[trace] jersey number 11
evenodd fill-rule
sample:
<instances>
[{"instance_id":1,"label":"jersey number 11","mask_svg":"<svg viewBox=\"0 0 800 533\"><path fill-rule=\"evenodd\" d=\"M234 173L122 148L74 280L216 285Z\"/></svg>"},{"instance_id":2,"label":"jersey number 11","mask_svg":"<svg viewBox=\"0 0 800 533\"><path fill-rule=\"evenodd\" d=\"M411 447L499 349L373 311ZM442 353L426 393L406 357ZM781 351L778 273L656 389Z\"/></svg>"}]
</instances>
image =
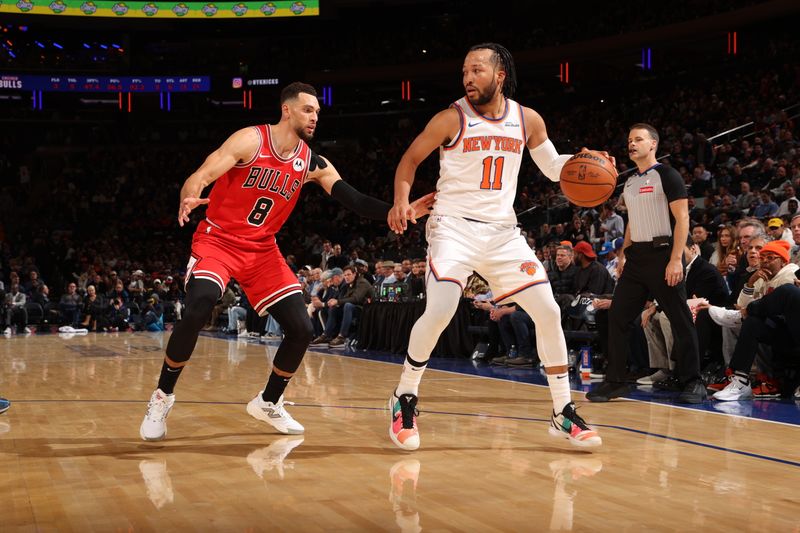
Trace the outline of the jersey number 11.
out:
<instances>
[{"instance_id":1,"label":"jersey number 11","mask_svg":"<svg viewBox=\"0 0 800 533\"><path fill-rule=\"evenodd\" d=\"M495 158L490 156L482 160L483 171L482 176L482 180L480 185L480 189L485 190L502 190L502 177L504 161L504 157L499 157ZM491 171L494 166L494 172Z\"/></svg>"}]
</instances>

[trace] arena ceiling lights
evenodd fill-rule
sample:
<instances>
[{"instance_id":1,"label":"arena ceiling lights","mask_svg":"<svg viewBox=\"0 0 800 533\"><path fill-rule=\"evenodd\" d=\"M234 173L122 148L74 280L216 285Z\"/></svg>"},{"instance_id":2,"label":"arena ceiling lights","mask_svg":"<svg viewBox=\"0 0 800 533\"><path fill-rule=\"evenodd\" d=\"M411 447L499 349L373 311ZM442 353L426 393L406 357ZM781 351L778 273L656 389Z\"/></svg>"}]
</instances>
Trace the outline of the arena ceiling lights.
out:
<instances>
[{"instance_id":1,"label":"arena ceiling lights","mask_svg":"<svg viewBox=\"0 0 800 533\"><path fill-rule=\"evenodd\" d=\"M319 16L319 0L289 0L226 2L201 2L195 1L177 2L149 1L61 0L7 0L0 2L0 13L71 16L78 17L149 18L174 19L186 18L197 19L292 17L300 16Z\"/></svg>"}]
</instances>

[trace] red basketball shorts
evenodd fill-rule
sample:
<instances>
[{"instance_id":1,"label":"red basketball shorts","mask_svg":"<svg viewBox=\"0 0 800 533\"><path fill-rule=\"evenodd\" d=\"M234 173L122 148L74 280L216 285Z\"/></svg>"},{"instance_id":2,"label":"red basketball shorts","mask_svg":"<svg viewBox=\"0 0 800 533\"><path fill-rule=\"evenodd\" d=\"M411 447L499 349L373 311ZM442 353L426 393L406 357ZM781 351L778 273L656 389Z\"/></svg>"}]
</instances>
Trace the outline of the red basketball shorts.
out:
<instances>
[{"instance_id":1,"label":"red basketball shorts","mask_svg":"<svg viewBox=\"0 0 800 533\"><path fill-rule=\"evenodd\" d=\"M192 274L197 279L203 279L211 281L218 285L222 293L232 276L241 286L255 311L260 315L271 305L294 293L302 294L302 288L297 277L290 269L275 242L257 245L248 241L237 242L235 238L218 236L211 233L196 232L193 239L191 257L187 267L186 282Z\"/></svg>"}]
</instances>

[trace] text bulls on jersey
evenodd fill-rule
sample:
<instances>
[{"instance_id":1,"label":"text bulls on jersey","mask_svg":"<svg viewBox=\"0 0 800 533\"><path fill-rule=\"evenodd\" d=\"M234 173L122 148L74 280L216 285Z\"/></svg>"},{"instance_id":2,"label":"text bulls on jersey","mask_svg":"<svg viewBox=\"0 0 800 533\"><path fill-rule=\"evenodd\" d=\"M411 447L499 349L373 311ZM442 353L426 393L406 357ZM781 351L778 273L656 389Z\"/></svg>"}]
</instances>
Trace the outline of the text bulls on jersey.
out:
<instances>
[{"instance_id":1,"label":"text bulls on jersey","mask_svg":"<svg viewBox=\"0 0 800 533\"><path fill-rule=\"evenodd\" d=\"M252 166L249 171L248 175L243 184L242 188L246 189L255 187L260 190L267 190L280 195L288 201L300 186L300 180L296 177L289 183L290 173L270 168L256 166Z\"/></svg>"}]
</instances>

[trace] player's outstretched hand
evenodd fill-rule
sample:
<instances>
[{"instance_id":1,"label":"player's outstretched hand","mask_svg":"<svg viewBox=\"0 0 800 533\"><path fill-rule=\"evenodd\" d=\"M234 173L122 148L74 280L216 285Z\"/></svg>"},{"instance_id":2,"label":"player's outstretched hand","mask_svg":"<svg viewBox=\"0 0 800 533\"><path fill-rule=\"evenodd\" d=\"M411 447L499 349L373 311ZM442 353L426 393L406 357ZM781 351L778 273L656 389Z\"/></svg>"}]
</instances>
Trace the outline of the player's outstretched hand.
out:
<instances>
[{"instance_id":1,"label":"player's outstretched hand","mask_svg":"<svg viewBox=\"0 0 800 533\"><path fill-rule=\"evenodd\" d=\"M413 218L414 211L408 201L404 201L402 202L395 202L388 214L387 219L388 224L391 230L397 234L401 234L407 229L407 220Z\"/></svg>"},{"instance_id":2,"label":"player's outstretched hand","mask_svg":"<svg viewBox=\"0 0 800 533\"><path fill-rule=\"evenodd\" d=\"M408 215L408 220L415 224L417 219L429 215L435 201L435 191L413 201L410 206L413 211L409 217Z\"/></svg>"},{"instance_id":3,"label":"player's outstretched hand","mask_svg":"<svg viewBox=\"0 0 800 533\"><path fill-rule=\"evenodd\" d=\"M179 207L178 222L182 228L186 222L189 222L189 215L192 210L201 205L208 204L210 200L207 198L203 199L194 197L188 197L183 199Z\"/></svg>"}]
</instances>

